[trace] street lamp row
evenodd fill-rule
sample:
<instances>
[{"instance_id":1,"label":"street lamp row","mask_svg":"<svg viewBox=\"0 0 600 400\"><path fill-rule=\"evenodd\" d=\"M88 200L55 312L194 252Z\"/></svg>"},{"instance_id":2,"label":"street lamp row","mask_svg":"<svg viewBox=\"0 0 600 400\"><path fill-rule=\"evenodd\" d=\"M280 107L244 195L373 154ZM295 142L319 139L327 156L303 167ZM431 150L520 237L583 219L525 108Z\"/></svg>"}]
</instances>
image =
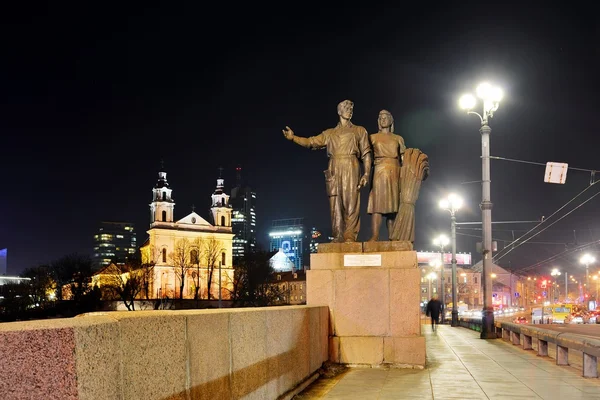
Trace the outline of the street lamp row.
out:
<instances>
[{"instance_id":1,"label":"street lamp row","mask_svg":"<svg viewBox=\"0 0 600 400\"><path fill-rule=\"evenodd\" d=\"M457 273L456 250L456 217L455 213L462 207L463 202L462 198L452 192L444 199L440 200L439 207L449 212L451 217L451 243L452 255L451 259L452 271L452 303L451 326L455 327L458 326L457 288ZM442 264L443 262L443 250L442 252ZM445 291L443 294L445 299Z\"/></svg>"}]
</instances>

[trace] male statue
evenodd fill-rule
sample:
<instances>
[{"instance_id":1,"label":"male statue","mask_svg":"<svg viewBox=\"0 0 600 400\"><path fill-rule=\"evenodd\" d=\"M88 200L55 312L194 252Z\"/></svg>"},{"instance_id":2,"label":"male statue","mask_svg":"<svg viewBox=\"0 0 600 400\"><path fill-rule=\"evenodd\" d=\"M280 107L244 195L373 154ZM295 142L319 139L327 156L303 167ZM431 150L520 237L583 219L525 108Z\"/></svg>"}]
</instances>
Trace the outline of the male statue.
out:
<instances>
[{"instance_id":1,"label":"male statue","mask_svg":"<svg viewBox=\"0 0 600 400\"><path fill-rule=\"evenodd\" d=\"M338 104L339 121L336 127L325 130L321 134L307 138L296 136L292 130L287 126L283 133L286 138L303 147L314 149L326 148L329 159L328 169L324 171L326 182L326 188L330 204L333 242L355 242L360 228L360 189L366 185L370 178L372 159L371 149L367 132L364 127L352 124L351 119L353 115L353 101L345 100ZM361 161L363 165L364 172L361 177Z\"/></svg>"}]
</instances>

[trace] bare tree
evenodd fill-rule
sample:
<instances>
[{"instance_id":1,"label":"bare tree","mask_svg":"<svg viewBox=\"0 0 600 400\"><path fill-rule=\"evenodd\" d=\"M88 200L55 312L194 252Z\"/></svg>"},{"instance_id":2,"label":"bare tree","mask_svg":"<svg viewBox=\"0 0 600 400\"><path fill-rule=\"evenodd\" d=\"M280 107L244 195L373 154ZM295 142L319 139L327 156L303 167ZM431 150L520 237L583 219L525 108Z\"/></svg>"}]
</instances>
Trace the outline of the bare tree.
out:
<instances>
[{"instance_id":1,"label":"bare tree","mask_svg":"<svg viewBox=\"0 0 600 400\"><path fill-rule=\"evenodd\" d=\"M243 259L235 265L235 275L234 275L232 296L235 306L264 306L277 304L283 297L285 293L281 287L274 279L274 271L269 261L275 252L257 251L246 255Z\"/></svg>"},{"instance_id":2,"label":"bare tree","mask_svg":"<svg viewBox=\"0 0 600 400\"><path fill-rule=\"evenodd\" d=\"M89 289L89 283L92 272L92 261L88 256L80 255L75 253L60 258L52 263L51 267L53 277L57 284L57 299L63 300L63 288L66 284L70 284L71 295L74 300L79 301Z\"/></svg>"},{"instance_id":3,"label":"bare tree","mask_svg":"<svg viewBox=\"0 0 600 400\"><path fill-rule=\"evenodd\" d=\"M38 304L42 307L46 306L49 301L49 293L56 293L56 283L52 276L52 268L48 265L42 265L34 267L27 268L20 276L30 278L30 285L31 291L30 295L34 304Z\"/></svg>"},{"instance_id":4,"label":"bare tree","mask_svg":"<svg viewBox=\"0 0 600 400\"><path fill-rule=\"evenodd\" d=\"M104 281L106 289L114 296L120 298L129 311L135 311L135 306L134 302L137 297L143 290L143 270L127 264L119 266L111 263L104 271Z\"/></svg>"},{"instance_id":5,"label":"bare tree","mask_svg":"<svg viewBox=\"0 0 600 400\"><path fill-rule=\"evenodd\" d=\"M200 290L201 286L201 270L202 254L204 247L204 240L201 238L196 238L191 244L191 253L190 251L191 259L191 264L195 267L196 271L192 272L193 281L194 296L194 300L198 300L201 296Z\"/></svg>"},{"instance_id":6,"label":"bare tree","mask_svg":"<svg viewBox=\"0 0 600 400\"><path fill-rule=\"evenodd\" d=\"M223 243L218 239L213 236L208 238L203 241L203 252L204 260L206 261L208 273L207 282L208 299L210 300L211 296L211 292L212 280L214 271L217 266L219 262L222 262L222 255L224 251Z\"/></svg>"},{"instance_id":7,"label":"bare tree","mask_svg":"<svg viewBox=\"0 0 600 400\"><path fill-rule=\"evenodd\" d=\"M162 254L161 249L157 246L149 245L139 250L141 250L140 272L142 276L143 293L147 301L150 297L150 289L153 285L154 281L154 268L160 259Z\"/></svg>"},{"instance_id":8,"label":"bare tree","mask_svg":"<svg viewBox=\"0 0 600 400\"><path fill-rule=\"evenodd\" d=\"M176 277L179 282L180 288L180 299L183 299L183 293L186 278L193 267L191 260L191 251L194 250L198 251L188 239L179 239L174 246L174 251L169 256Z\"/></svg>"}]
</instances>

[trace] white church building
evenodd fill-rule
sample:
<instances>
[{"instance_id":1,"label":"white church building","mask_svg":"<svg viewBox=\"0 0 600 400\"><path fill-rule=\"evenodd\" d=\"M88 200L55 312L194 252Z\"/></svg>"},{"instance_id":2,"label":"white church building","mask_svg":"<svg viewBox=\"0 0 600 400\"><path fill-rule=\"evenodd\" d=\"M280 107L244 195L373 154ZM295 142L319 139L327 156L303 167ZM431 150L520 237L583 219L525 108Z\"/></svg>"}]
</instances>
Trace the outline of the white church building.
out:
<instances>
[{"instance_id":1,"label":"white church building","mask_svg":"<svg viewBox=\"0 0 600 400\"><path fill-rule=\"evenodd\" d=\"M208 299L208 283L210 279L210 299L218 299L220 286L222 299L230 299L233 286L234 272L232 264L232 241L233 237L231 221L232 212L229 202L229 196L224 191L224 181L220 176L217 180L217 186L212 196L210 222L205 219L194 211L179 220L174 219L175 204L172 194L172 190L167 181L167 172L159 172L157 182L152 191L152 201L150 205L151 221L147 239L141 247L142 262L155 264L150 292L152 298L175 298L194 299L197 287L199 299ZM181 286L183 278L183 294L181 297Z\"/></svg>"}]
</instances>

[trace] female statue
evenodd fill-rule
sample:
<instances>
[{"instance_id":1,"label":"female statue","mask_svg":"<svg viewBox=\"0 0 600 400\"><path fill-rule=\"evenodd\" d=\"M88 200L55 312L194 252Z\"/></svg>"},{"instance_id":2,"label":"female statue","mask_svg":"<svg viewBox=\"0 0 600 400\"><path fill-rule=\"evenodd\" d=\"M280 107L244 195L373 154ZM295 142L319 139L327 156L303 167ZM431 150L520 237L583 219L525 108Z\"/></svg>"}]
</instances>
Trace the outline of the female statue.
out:
<instances>
[{"instance_id":1,"label":"female statue","mask_svg":"<svg viewBox=\"0 0 600 400\"><path fill-rule=\"evenodd\" d=\"M400 181L402 157L406 149L403 138L393 133L394 129L393 117L389 111L381 109L378 119L378 133L370 134L370 141L372 146L374 159L374 171L368 203L367 212L372 215L372 238L368 241L378 241L383 216L385 216L389 239L391 240L392 229L400 204Z\"/></svg>"}]
</instances>

